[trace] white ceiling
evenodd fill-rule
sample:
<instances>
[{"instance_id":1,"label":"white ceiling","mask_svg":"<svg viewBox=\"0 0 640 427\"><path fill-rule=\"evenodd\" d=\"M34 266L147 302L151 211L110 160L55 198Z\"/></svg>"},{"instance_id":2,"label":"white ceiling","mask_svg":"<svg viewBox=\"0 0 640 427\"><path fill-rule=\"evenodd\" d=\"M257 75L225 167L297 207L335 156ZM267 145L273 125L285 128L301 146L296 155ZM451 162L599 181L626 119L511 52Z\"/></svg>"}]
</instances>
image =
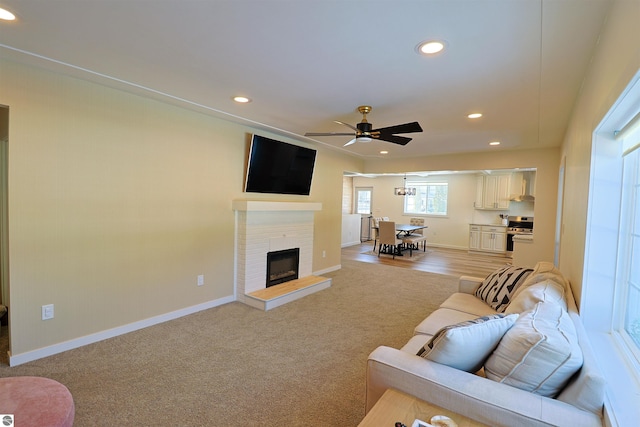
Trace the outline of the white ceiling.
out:
<instances>
[{"instance_id":1,"label":"white ceiling","mask_svg":"<svg viewBox=\"0 0 640 427\"><path fill-rule=\"evenodd\" d=\"M405 135L415 138L405 147L381 141L354 144L343 150L362 156L381 156L378 151L386 149L390 158L472 151L557 147L561 142L611 0L393 0L377 1L351 0L0 0L0 6L12 11L19 17L14 23L0 22L0 57L30 63L180 105L306 141L334 146L340 149L351 137L303 137L305 132L348 132L349 128L332 122L337 119L354 125L361 120L358 105L374 106L368 117L375 129L418 120L425 132ZM430 58L416 54L417 43L429 39L445 40L446 51ZM230 99L235 95L246 95L254 101L239 106ZM485 116L474 122L465 116L478 110ZM497 148L487 146L492 139L503 143Z\"/></svg>"}]
</instances>

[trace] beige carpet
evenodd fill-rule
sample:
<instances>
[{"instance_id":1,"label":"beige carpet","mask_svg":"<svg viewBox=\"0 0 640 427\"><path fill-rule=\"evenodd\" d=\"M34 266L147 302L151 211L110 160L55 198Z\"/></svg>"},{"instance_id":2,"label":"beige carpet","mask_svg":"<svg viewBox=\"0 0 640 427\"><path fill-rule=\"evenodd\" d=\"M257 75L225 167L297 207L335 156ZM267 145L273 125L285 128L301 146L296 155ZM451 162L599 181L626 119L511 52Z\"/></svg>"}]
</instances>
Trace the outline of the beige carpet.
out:
<instances>
[{"instance_id":1,"label":"beige carpet","mask_svg":"<svg viewBox=\"0 0 640 427\"><path fill-rule=\"evenodd\" d=\"M154 426L165 425L200 426L356 426L364 415L365 368L367 355L379 345L402 346L411 335L414 327L456 289L457 278L382 265L343 261L343 269L326 275L334 278L332 287L265 313L240 303L233 303L13 368L0 365L0 376L34 375L52 378L66 385L73 394L76 406L76 426Z\"/></svg>"}]
</instances>

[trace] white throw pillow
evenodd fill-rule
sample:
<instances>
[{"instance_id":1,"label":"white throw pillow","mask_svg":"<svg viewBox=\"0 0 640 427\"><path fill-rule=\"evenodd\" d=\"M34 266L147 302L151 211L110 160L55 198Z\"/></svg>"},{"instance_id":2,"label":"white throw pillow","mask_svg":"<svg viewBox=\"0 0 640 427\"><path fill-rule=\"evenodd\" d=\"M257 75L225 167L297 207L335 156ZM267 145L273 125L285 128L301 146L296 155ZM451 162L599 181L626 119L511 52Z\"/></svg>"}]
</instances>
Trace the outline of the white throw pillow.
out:
<instances>
[{"instance_id":1,"label":"white throw pillow","mask_svg":"<svg viewBox=\"0 0 640 427\"><path fill-rule=\"evenodd\" d=\"M532 310L522 313L511 329L506 333L497 347L487 360L484 367L487 378L544 396L555 397L562 389L574 373L579 370L583 362L582 352L579 346L575 328L567 312L558 304L547 302L540 302Z\"/></svg>"},{"instance_id":2,"label":"white throw pillow","mask_svg":"<svg viewBox=\"0 0 640 427\"><path fill-rule=\"evenodd\" d=\"M522 313L535 308L536 304L540 302L554 302L567 310L567 306L564 288L556 282L550 280L546 280L532 285L520 290L513 298L504 312L508 314L515 313Z\"/></svg>"},{"instance_id":3,"label":"white throw pillow","mask_svg":"<svg viewBox=\"0 0 640 427\"><path fill-rule=\"evenodd\" d=\"M429 360L468 372L475 372L479 370L486 359L496 347L503 336L515 322L519 315L513 314L506 316L502 314L495 314L448 326L443 328L434 335L417 354Z\"/></svg>"},{"instance_id":4,"label":"white throw pillow","mask_svg":"<svg viewBox=\"0 0 640 427\"><path fill-rule=\"evenodd\" d=\"M514 265L506 265L487 276L475 291L475 296L484 301L498 312L504 312L514 294L520 285L522 285L533 269L513 266Z\"/></svg>"}]
</instances>

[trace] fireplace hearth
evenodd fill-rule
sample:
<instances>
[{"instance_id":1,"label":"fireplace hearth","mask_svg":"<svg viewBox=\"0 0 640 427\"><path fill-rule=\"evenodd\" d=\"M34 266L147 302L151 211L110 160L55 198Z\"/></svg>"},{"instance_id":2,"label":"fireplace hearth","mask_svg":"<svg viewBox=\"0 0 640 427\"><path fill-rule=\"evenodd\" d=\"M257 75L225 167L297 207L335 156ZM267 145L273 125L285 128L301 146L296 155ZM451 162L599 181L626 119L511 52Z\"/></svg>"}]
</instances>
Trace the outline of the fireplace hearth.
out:
<instances>
[{"instance_id":1,"label":"fireplace hearth","mask_svg":"<svg viewBox=\"0 0 640 427\"><path fill-rule=\"evenodd\" d=\"M299 264L300 248L292 248L267 253L267 264L266 287L272 286L292 280L298 279L299 271Z\"/></svg>"}]
</instances>

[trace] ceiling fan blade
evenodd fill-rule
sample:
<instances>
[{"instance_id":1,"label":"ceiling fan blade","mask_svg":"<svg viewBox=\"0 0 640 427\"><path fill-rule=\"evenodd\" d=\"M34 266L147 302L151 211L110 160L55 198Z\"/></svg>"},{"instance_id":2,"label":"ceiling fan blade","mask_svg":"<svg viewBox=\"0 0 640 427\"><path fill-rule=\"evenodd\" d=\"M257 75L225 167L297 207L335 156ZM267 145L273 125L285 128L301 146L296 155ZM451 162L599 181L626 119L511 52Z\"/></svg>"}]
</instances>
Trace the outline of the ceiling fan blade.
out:
<instances>
[{"instance_id":1,"label":"ceiling fan blade","mask_svg":"<svg viewBox=\"0 0 640 427\"><path fill-rule=\"evenodd\" d=\"M348 127L354 130L354 131L358 131L358 129L350 124L343 122L335 120L334 122L338 124L340 124Z\"/></svg>"},{"instance_id":2,"label":"ceiling fan blade","mask_svg":"<svg viewBox=\"0 0 640 427\"><path fill-rule=\"evenodd\" d=\"M374 131L378 131L384 134L395 134L412 133L421 132L423 131L421 127L418 122L413 122L377 129L372 130Z\"/></svg>"},{"instance_id":3,"label":"ceiling fan blade","mask_svg":"<svg viewBox=\"0 0 640 427\"><path fill-rule=\"evenodd\" d=\"M351 140L345 144L344 143L344 147L354 144L357 140L357 138L355 138Z\"/></svg>"},{"instance_id":4,"label":"ceiling fan blade","mask_svg":"<svg viewBox=\"0 0 640 427\"><path fill-rule=\"evenodd\" d=\"M342 133L332 132L328 132L326 133L305 133L304 136L354 136L354 134L353 132L349 133Z\"/></svg>"},{"instance_id":5,"label":"ceiling fan blade","mask_svg":"<svg viewBox=\"0 0 640 427\"><path fill-rule=\"evenodd\" d=\"M413 139L411 138L388 134L381 134L377 136L373 136L374 138L385 141L401 145L405 145Z\"/></svg>"}]
</instances>

